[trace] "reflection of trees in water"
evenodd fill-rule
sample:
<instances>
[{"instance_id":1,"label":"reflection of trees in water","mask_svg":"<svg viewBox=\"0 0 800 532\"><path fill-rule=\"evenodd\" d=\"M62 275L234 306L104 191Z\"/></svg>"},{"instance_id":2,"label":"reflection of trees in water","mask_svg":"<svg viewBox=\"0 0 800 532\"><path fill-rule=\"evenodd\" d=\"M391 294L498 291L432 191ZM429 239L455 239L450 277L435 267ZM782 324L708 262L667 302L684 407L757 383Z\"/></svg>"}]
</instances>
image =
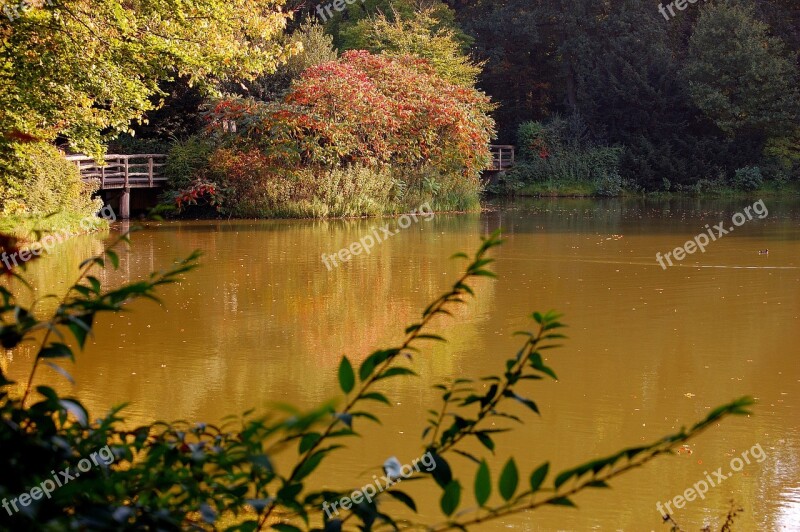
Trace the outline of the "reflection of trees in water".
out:
<instances>
[{"instance_id":1,"label":"reflection of trees in water","mask_svg":"<svg viewBox=\"0 0 800 532\"><path fill-rule=\"evenodd\" d=\"M376 349L401 342L405 326L418 320L423 307L452 283L465 263L447 260L456 251L477 249L480 234L490 227L477 216L441 217L430 222L420 222L373 248L371 255L358 257L330 272L321 261L321 253L333 253L369 233L372 227L387 223L396 228L395 219L315 222L218 222L160 224L134 235L131 252L122 252L120 272L107 271L99 277L110 286L142 277L197 248L204 250L201 268L189 274L186 281L161 291L165 310L148 303L137 304L131 313L106 318L99 325L96 341L86 350L74 372L86 404L106 408L113 403L131 401L133 412L145 418L182 417L212 419L253 406L262 407L269 401L287 399L308 405L329 397L335 392L335 369L344 353L356 361ZM492 281L476 283L476 299L454 310L455 317L438 327L443 332L458 330L444 349L431 344L424 356L438 356L437 368L452 374L455 362L452 351L481 341L468 322L491 309Z\"/></svg>"}]
</instances>

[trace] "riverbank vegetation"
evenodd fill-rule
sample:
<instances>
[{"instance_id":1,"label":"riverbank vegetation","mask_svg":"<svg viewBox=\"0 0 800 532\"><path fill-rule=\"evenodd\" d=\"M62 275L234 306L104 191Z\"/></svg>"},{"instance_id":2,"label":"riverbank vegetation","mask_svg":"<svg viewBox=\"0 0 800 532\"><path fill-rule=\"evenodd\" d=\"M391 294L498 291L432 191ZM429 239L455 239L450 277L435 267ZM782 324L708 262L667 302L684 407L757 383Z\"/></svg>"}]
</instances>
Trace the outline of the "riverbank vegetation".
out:
<instances>
[{"instance_id":1,"label":"riverbank vegetation","mask_svg":"<svg viewBox=\"0 0 800 532\"><path fill-rule=\"evenodd\" d=\"M218 211L240 217L312 217L377 215L409 210L428 202L437 210L467 210L479 207L480 171L487 166L490 157L488 146L494 127L486 112L492 107L483 93L442 80L428 62L407 55L394 57L361 52L345 52L339 59L307 68L281 99L272 101L230 96L215 101L204 117L207 124L203 138L189 140L201 160L192 163L196 168L192 175L173 172L173 185L189 183L173 193L179 207L203 203L214 206Z\"/></svg>"},{"instance_id":2,"label":"riverbank vegetation","mask_svg":"<svg viewBox=\"0 0 800 532\"><path fill-rule=\"evenodd\" d=\"M703 420L654 442L637 445L557 473L548 460L525 465L509 456L500 472L490 470L488 453L505 454L495 438L540 411L530 396L535 381L558 378L549 364L553 348L564 339L560 317L554 312L531 314L534 331L520 333L520 351L499 365L495 375L465 375L436 386L429 397L431 415L422 433L425 467L406 470L388 459L384 479L412 478L438 487L441 516L439 523L420 523L413 496L388 482L368 499L358 490L360 473L333 481L320 477L328 461L342 453L368 422L379 422L374 405L395 403L388 380L415 378L414 362L431 342L445 342L433 329L474 294L471 285L492 277L490 251L501 243L496 233L485 239L473 258L461 253L454 258L468 261L463 274L407 328L396 346L377 350L357 364L343 356L336 371L339 389L327 393L333 398L306 412L284 404L268 412L233 415L225 425L177 422L132 427L127 424L122 406L97 419L76 398L62 396L42 381L39 372L46 365L68 376L61 364L85 346L99 315L124 311L137 299L155 299L160 287L180 281L199 265L197 253L150 277L105 291L98 270L119 265L116 243L81 265L77 280L46 317L40 305L26 305L25 284L15 283L20 271L7 272L13 283L0 285L0 341L9 354L0 365L0 442L4 451L0 479L0 526L15 530L68 529L252 530L372 530L383 525L394 529L465 530L505 516L551 507L570 508L581 491L610 487L610 481L674 451L729 416L750 414L751 399L742 398L712 410ZM33 366L23 383L9 381L7 364L32 359ZM337 509L335 504L352 495L353 503ZM0 235L0 252L7 252L6 239ZM403 463L413 464L416 457L403 457ZM401 505L383 504L391 499Z\"/></svg>"},{"instance_id":3,"label":"riverbank vegetation","mask_svg":"<svg viewBox=\"0 0 800 532\"><path fill-rule=\"evenodd\" d=\"M800 8L793 1L765 0L754 5L734 0L693 5L666 21L658 9L638 2L555 1L366 0L349 4L320 20L316 2L272 0L268 2L199 0L182 3L180 13L162 3L129 6L113 1L60 0L29 6L0 21L4 83L0 87L0 165L17 166L12 154L22 143L39 142L96 155L109 148L125 153L158 151L180 156L203 144L188 173L171 172L171 183L159 212L201 216L357 216L405 211L426 200L439 210L477 209L489 142L518 145L519 166L493 182L489 190L503 194L562 195L796 193L800 182L800 95L798 71ZM10 195L0 175L0 209L5 215L21 209L33 215L35 202ZM219 113L224 103L244 114L231 116ZM744 175L760 175L761 185L754 189ZM67 200L57 207L69 211L75 207Z\"/></svg>"},{"instance_id":4,"label":"riverbank vegetation","mask_svg":"<svg viewBox=\"0 0 800 532\"><path fill-rule=\"evenodd\" d=\"M82 209L91 203L90 190L84 190L77 204L73 193L80 184L54 146L100 156L105 150L105 144L122 132L131 131L132 121L143 120L147 111L157 108L166 94L159 85L166 80L180 76L186 83L201 87L217 81L248 79L275 69L293 50L278 41L288 17L277 0L257 1L188 0L177 9L169 2L122 4L114 0L58 0L45 2L3 2L4 16L0 17L0 75L4 81L0 85L0 212L4 217L19 214L43 217L59 210L82 216ZM41 190L52 185L52 193Z\"/></svg>"}]
</instances>

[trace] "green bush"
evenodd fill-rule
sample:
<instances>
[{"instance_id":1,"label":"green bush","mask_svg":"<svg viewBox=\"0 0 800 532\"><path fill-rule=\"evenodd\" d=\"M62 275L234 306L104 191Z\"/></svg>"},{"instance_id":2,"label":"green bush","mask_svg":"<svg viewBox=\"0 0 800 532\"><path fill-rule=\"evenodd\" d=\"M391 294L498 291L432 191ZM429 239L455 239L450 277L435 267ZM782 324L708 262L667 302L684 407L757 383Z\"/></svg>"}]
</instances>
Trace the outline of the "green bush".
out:
<instances>
[{"instance_id":1,"label":"green bush","mask_svg":"<svg viewBox=\"0 0 800 532\"><path fill-rule=\"evenodd\" d=\"M760 168L755 166L741 168L736 170L733 180L733 184L736 189L746 191L751 191L759 189L763 186L763 177Z\"/></svg>"},{"instance_id":2,"label":"green bush","mask_svg":"<svg viewBox=\"0 0 800 532\"><path fill-rule=\"evenodd\" d=\"M622 179L619 173L620 162L623 150L617 147L594 146L586 140L585 127L577 116L566 119L557 116L546 123L536 122L522 123L518 131L518 141L520 160L509 172L505 181L508 185L517 189L530 185L538 185L532 188L539 190L543 187L554 193L562 190L580 188L592 190L594 194L604 196L616 196L622 192Z\"/></svg>"},{"instance_id":3,"label":"green bush","mask_svg":"<svg viewBox=\"0 0 800 532\"><path fill-rule=\"evenodd\" d=\"M209 170L211 156L215 149L214 143L209 139L198 136L193 136L184 141L176 142L169 151L164 172L168 179L167 188L172 191L181 190L190 186L195 179Z\"/></svg>"},{"instance_id":4,"label":"green bush","mask_svg":"<svg viewBox=\"0 0 800 532\"><path fill-rule=\"evenodd\" d=\"M12 143L4 146L0 152L0 212L7 216L34 216L39 217L61 212L82 216L89 216L97 212L102 206L100 199L93 199L92 194L97 191L100 183L86 183L81 180L79 172L74 164L66 160L63 154L54 146L47 143L36 142L34 143Z\"/></svg>"}]
</instances>

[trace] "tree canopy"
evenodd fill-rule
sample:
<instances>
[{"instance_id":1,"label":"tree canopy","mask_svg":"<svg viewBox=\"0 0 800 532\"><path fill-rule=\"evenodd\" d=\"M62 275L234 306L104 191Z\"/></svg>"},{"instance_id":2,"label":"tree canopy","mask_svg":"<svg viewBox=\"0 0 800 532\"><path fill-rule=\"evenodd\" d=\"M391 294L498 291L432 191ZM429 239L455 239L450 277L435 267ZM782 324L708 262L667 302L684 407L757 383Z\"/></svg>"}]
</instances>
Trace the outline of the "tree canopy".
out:
<instances>
[{"instance_id":1,"label":"tree canopy","mask_svg":"<svg viewBox=\"0 0 800 532\"><path fill-rule=\"evenodd\" d=\"M183 75L193 83L202 83L209 79L251 78L260 73L272 70L293 51L276 41L286 24L287 15L281 8L282 0L177 0L124 2L120 0L55 0L26 7L0 20L0 134L7 139L22 136L50 141L59 137L67 140L73 148L98 153L105 135L126 131L146 111L156 106L153 96L161 95L158 82Z\"/></svg>"}]
</instances>

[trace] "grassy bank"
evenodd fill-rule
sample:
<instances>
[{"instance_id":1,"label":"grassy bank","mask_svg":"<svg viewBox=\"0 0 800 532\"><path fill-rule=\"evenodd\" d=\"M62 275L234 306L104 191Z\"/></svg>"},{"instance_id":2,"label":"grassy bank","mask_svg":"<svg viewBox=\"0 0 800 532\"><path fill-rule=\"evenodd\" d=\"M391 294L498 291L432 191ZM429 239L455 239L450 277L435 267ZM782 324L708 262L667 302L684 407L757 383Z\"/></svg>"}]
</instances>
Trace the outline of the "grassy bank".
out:
<instances>
[{"instance_id":1,"label":"grassy bank","mask_svg":"<svg viewBox=\"0 0 800 532\"><path fill-rule=\"evenodd\" d=\"M45 234L51 234L55 233L75 235L107 229L109 224L105 219L99 217L93 218L87 218L85 214L62 212L46 216L3 216L0 220L0 232L14 236L23 241L30 242L35 241ZM91 227L85 220L91 220Z\"/></svg>"}]
</instances>

